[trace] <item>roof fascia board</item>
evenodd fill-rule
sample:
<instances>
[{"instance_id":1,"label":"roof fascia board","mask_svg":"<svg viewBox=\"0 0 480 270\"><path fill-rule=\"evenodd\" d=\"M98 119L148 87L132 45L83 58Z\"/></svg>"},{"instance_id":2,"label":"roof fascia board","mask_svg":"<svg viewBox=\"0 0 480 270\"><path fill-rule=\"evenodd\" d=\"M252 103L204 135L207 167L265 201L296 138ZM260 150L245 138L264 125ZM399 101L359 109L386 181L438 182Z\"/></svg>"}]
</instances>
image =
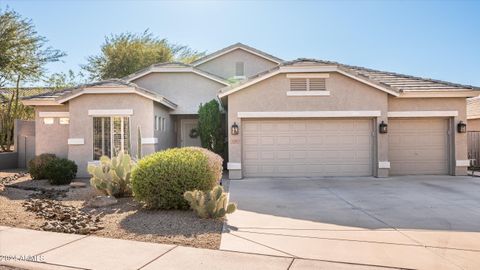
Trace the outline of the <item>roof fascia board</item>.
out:
<instances>
[{"instance_id":1,"label":"roof fascia board","mask_svg":"<svg viewBox=\"0 0 480 270\"><path fill-rule=\"evenodd\" d=\"M436 90L428 91L409 91L403 92L397 97L402 98L424 98L445 97L443 98L459 97L466 98L471 97L475 97L480 95L480 91L474 91L467 89L463 90L453 91L434 91Z\"/></svg>"},{"instance_id":2,"label":"roof fascia board","mask_svg":"<svg viewBox=\"0 0 480 270\"><path fill-rule=\"evenodd\" d=\"M218 96L221 98L257 83L261 81L281 73L294 73L317 72L337 72L348 77L378 89L388 93L394 96L398 97L400 94L396 92L386 88L370 82L366 80L339 69L335 66L318 66L316 67L281 67L277 70L255 79L230 90L224 93L220 93Z\"/></svg>"},{"instance_id":3,"label":"roof fascia board","mask_svg":"<svg viewBox=\"0 0 480 270\"><path fill-rule=\"evenodd\" d=\"M277 64L280 64L281 62L277 60L267 56L251 50L243 47L241 46L235 46L235 47L220 53L216 55L212 55L211 57L207 57L207 58L203 60L193 64L195 67L207 62L208 62L221 56L231 52L235 50L240 49L260 57L268 60Z\"/></svg>"},{"instance_id":4,"label":"roof fascia board","mask_svg":"<svg viewBox=\"0 0 480 270\"><path fill-rule=\"evenodd\" d=\"M58 106L63 105L54 100L36 100L33 99L29 100L21 100L22 104L28 106Z\"/></svg>"},{"instance_id":5,"label":"roof fascia board","mask_svg":"<svg viewBox=\"0 0 480 270\"><path fill-rule=\"evenodd\" d=\"M104 87L106 88L86 88L70 96L68 96L62 99L57 100L58 103L63 103L84 94L127 94L131 93L139 95L157 102L162 104L171 109L177 108L171 104L162 97L157 97L142 92L138 90L133 87L123 88L118 88L108 87L110 88Z\"/></svg>"}]
</instances>

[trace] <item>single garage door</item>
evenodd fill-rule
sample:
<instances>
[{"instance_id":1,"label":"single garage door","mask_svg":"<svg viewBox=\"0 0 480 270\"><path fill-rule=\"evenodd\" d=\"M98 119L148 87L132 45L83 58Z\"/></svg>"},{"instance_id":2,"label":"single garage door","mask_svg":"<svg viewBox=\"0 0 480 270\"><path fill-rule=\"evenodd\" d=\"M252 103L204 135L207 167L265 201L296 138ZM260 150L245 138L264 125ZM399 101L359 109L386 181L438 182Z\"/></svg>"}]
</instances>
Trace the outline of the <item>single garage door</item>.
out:
<instances>
[{"instance_id":1,"label":"single garage door","mask_svg":"<svg viewBox=\"0 0 480 270\"><path fill-rule=\"evenodd\" d=\"M243 150L243 158L244 176L249 177L282 177L343 176L372 176L372 163L373 141L372 126L374 122L370 119L286 119L284 120L246 120L242 122Z\"/></svg>"},{"instance_id":2,"label":"single garage door","mask_svg":"<svg viewBox=\"0 0 480 270\"><path fill-rule=\"evenodd\" d=\"M448 129L449 123L448 119L438 118L419 118L415 119L389 119L389 160L391 164L390 175L411 175L434 174L448 174L448 158L449 154L448 145Z\"/></svg>"}]
</instances>

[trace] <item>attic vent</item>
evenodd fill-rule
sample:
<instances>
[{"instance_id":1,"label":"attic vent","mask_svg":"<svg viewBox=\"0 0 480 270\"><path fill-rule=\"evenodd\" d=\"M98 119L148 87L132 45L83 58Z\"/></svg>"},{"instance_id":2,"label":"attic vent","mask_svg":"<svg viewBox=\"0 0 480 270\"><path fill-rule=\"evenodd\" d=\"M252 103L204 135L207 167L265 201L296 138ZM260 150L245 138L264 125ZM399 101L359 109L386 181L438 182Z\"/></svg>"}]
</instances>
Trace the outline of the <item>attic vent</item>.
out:
<instances>
[{"instance_id":1,"label":"attic vent","mask_svg":"<svg viewBox=\"0 0 480 270\"><path fill-rule=\"evenodd\" d=\"M241 77L245 76L244 63L245 62L236 62L235 69L235 76L237 77Z\"/></svg>"},{"instance_id":2,"label":"attic vent","mask_svg":"<svg viewBox=\"0 0 480 270\"><path fill-rule=\"evenodd\" d=\"M309 90L312 91L324 91L326 90L325 79L321 78L311 78L306 80L309 80Z\"/></svg>"},{"instance_id":3,"label":"attic vent","mask_svg":"<svg viewBox=\"0 0 480 270\"><path fill-rule=\"evenodd\" d=\"M291 78L290 81L290 91L325 91L326 89L325 79L323 78Z\"/></svg>"},{"instance_id":4,"label":"attic vent","mask_svg":"<svg viewBox=\"0 0 480 270\"><path fill-rule=\"evenodd\" d=\"M307 91L307 79L301 78L294 78L290 79L290 91Z\"/></svg>"}]
</instances>

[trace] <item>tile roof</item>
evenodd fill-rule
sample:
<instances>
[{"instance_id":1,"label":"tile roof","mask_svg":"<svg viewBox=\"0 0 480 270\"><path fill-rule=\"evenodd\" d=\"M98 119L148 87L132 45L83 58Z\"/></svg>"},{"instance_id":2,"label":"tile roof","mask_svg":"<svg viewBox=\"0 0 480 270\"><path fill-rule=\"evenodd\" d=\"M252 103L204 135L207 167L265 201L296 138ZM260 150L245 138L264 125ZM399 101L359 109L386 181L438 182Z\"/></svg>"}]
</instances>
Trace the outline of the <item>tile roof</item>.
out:
<instances>
[{"instance_id":1,"label":"tile roof","mask_svg":"<svg viewBox=\"0 0 480 270\"><path fill-rule=\"evenodd\" d=\"M243 84L247 83L287 66L304 66L327 65L335 66L339 69L349 74L366 80L372 83L391 90L398 93L405 92L448 91L480 90L480 88L475 86L458 84L444 81L407 75L392 72L375 70L373 69L343 64L337 62L305 58L301 58L291 61L287 61L271 69L255 75L240 83L221 89L220 93L224 93Z\"/></svg>"},{"instance_id":2,"label":"tile roof","mask_svg":"<svg viewBox=\"0 0 480 270\"><path fill-rule=\"evenodd\" d=\"M92 87L117 87L122 86L127 87L131 87L135 88L135 89L153 97L156 97L162 100L172 107L176 107L177 105L171 101L155 92L141 87L134 83L129 82L119 79L110 79L106 80L87 84L80 85L72 88L68 88L57 91L53 91L23 98L23 100L55 100L60 97L66 97L72 94L85 88Z\"/></svg>"},{"instance_id":3,"label":"tile roof","mask_svg":"<svg viewBox=\"0 0 480 270\"><path fill-rule=\"evenodd\" d=\"M199 65L199 64L207 61L208 60L213 59L233 49L237 48L241 48L252 51L253 52L262 56L268 59L271 59L278 63L281 63L285 61L273 55L272 55L257 49L249 46L239 42L234 44L214 52L198 59L193 62L192 63L193 66Z\"/></svg>"}]
</instances>

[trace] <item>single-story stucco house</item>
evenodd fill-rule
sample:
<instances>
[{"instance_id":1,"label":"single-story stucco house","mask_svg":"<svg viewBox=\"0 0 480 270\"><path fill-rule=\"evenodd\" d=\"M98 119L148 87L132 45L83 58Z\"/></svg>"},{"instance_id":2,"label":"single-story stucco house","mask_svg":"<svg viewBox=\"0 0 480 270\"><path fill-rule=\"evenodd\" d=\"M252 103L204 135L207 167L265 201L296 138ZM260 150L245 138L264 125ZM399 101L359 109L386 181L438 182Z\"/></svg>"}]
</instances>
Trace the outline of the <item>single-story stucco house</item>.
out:
<instances>
[{"instance_id":1,"label":"single-story stucco house","mask_svg":"<svg viewBox=\"0 0 480 270\"><path fill-rule=\"evenodd\" d=\"M147 154L167 148L199 145L199 138L190 135L197 124L197 111L200 104L218 98L226 111L226 123L228 138L228 168L230 178L257 177L371 176L384 177L391 175L426 174L463 175L467 174L467 141L464 124L467 120L467 98L478 96L480 88L463 85L311 59L301 59L286 61L246 45L238 43L206 56L190 64L172 63L156 64L123 78L99 82L24 99L22 103L36 107L36 154L51 153L74 160L79 166L79 176L87 176L86 167L89 162L94 162L102 155L113 155L121 149L135 153L139 127L143 152Z\"/></svg>"}]
</instances>

